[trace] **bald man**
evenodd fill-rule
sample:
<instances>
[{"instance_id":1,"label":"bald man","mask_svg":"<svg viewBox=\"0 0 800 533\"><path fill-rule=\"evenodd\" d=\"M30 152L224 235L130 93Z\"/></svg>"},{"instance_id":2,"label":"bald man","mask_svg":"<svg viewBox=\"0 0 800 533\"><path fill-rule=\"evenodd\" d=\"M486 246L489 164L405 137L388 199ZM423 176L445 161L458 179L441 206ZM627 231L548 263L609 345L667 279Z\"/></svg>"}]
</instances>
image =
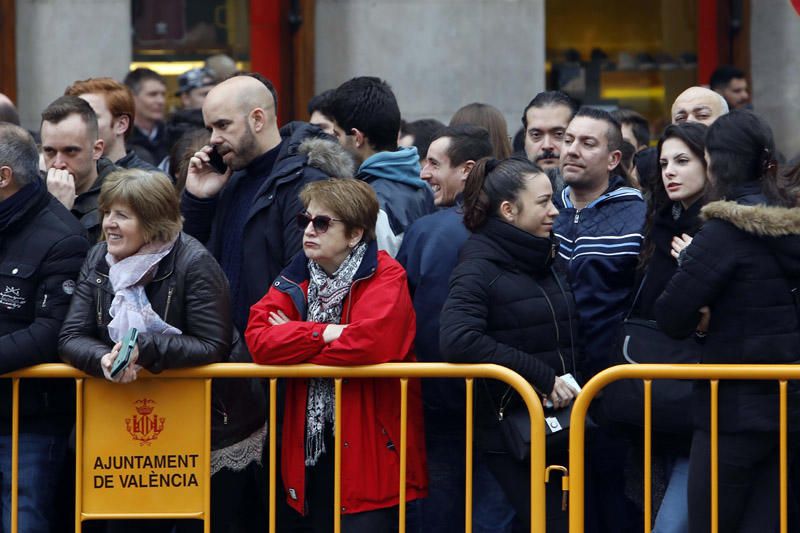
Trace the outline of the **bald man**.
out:
<instances>
[{"instance_id":1,"label":"bald man","mask_svg":"<svg viewBox=\"0 0 800 533\"><path fill-rule=\"evenodd\" d=\"M210 144L194 154L190 161L182 204L186 232L204 242L220 263L230 283L235 324L243 333L251 306L262 297L292 256L301 250L302 232L297 229L295 217L304 210L297 194L307 182L329 178L353 176L353 162L342 147L315 126L299 122L291 123L278 130L274 88L268 80L242 75L232 77L216 86L209 92L203 105L203 120L211 133ZM227 169L212 165L212 153L218 154Z\"/></svg>"},{"instance_id":2,"label":"bald man","mask_svg":"<svg viewBox=\"0 0 800 533\"><path fill-rule=\"evenodd\" d=\"M7 122L12 124L19 125L19 115L13 102L4 94L0 92L0 122Z\"/></svg>"},{"instance_id":3,"label":"bald man","mask_svg":"<svg viewBox=\"0 0 800 533\"><path fill-rule=\"evenodd\" d=\"M729 111L728 104L722 96L714 91L703 87L695 86L687 89L678 96L672 106L671 115L673 124L688 122L697 122L710 126L715 120Z\"/></svg>"}]
</instances>

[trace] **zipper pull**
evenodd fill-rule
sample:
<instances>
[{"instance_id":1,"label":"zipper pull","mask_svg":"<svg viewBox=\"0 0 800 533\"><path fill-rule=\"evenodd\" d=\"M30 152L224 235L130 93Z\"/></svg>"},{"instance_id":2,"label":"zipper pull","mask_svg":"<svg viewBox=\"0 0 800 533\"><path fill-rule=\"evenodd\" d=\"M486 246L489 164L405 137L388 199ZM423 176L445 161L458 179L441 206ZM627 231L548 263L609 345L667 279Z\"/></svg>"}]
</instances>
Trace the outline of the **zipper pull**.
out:
<instances>
[{"instance_id":1,"label":"zipper pull","mask_svg":"<svg viewBox=\"0 0 800 533\"><path fill-rule=\"evenodd\" d=\"M576 224L579 222L580 212L581 211L577 210L576 211L574 218L574 223Z\"/></svg>"},{"instance_id":2,"label":"zipper pull","mask_svg":"<svg viewBox=\"0 0 800 533\"><path fill-rule=\"evenodd\" d=\"M504 417L504 410L505 409L501 408L498 413L498 419L499 421L503 421Z\"/></svg>"},{"instance_id":3,"label":"zipper pull","mask_svg":"<svg viewBox=\"0 0 800 533\"><path fill-rule=\"evenodd\" d=\"M227 425L228 423L228 417L227 412L223 412L223 425Z\"/></svg>"}]
</instances>

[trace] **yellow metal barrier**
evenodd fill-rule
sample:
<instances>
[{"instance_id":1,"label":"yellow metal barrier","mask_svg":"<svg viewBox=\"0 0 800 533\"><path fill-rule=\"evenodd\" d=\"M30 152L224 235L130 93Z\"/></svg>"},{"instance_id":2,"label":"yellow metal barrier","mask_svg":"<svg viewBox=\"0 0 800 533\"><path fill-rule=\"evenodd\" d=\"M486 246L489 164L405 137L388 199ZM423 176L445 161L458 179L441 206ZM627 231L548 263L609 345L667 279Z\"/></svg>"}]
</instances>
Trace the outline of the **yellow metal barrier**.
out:
<instances>
[{"instance_id":1,"label":"yellow metal barrier","mask_svg":"<svg viewBox=\"0 0 800 533\"><path fill-rule=\"evenodd\" d=\"M269 533L275 532L275 502L278 497L276 483L276 416L277 378L334 378L336 399L335 440L334 532L340 533L341 467L341 392L342 378L400 378L401 389L400 486L399 524L401 533L405 530L406 516L406 481L408 393L408 379L427 378L462 378L466 380L466 439L465 458L466 464L465 521L467 533L471 532L472 491L473 379L484 378L502 381L514 388L526 404L531 420L531 531L545 533L545 421L541 403L537 394L529 383L518 374L502 366L488 364L460 365L441 363L390 363L370 366L340 367L309 365L281 366L266 366L242 363L224 363L186 369L165 371L157 375L142 372L139 379L204 379L208 391L211 378L267 378L269 382L270 411L268 424L269 470ZM76 442L81 443L83 432L83 412L80 393L85 380L93 379L72 367L60 364L44 364L7 374L1 377L12 379L12 461L11 532L17 533L18 487L19 380L26 378L50 378L75 379L78 392L76 428ZM76 500L75 523L77 532L83 520L97 518L82 513L82 480L79 474L76 478ZM203 520L205 532L210 531L210 482L205 479L205 512L200 516L192 516ZM80 464L82 450L79 444L76 448L76 465ZM210 450L210 424L207 424L206 449ZM126 518L132 515L114 515L113 518ZM206 419L211 416L207 405ZM160 513L157 518L170 517ZM148 518L145 514L136 518Z\"/></svg>"},{"instance_id":2,"label":"yellow metal barrier","mask_svg":"<svg viewBox=\"0 0 800 533\"><path fill-rule=\"evenodd\" d=\"M584 533L585 465L585 422L590 404L600 391L610 383L623 379L639 379L644 381L644 488L644 531L650 532L652 521L651 468L652 420L652 379L667 379L704 380L710 381L711 409L711 533L719 533L718 470L718 389L720 380L774 380L779 382L780 426L779 439L780 461L780 533L787 533L787 482L787 380L800 380L800 365L668 365L638 364L614 366L599 373L585 385L576 400L572 411L569 454L570 480L570 502L569 511L570 533Z\"/></svg>"}]
</instances>

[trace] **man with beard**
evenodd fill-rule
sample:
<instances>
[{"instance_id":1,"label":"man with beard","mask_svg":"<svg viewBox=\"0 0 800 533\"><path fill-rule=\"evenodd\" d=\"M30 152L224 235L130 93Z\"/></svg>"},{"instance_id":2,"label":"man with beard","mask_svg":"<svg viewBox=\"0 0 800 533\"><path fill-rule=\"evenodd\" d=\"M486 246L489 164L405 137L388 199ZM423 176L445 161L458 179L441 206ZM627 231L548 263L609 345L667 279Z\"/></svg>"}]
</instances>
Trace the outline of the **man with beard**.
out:
<instances>
[{"instance_id":1,"label":"man with beard","mask_svg":"<svg viewBox=\"0 0 800 533\"><path fill-rule=\"evenodd\" d=\"M290 123L279 130L277 123L275 89L268 80L243 75L230 78L216 86L209 92L203 105L203 115L206 127L211 131L210 143L194 154L190 161L182 203L186 232L204 242L220 263L230 282L235 326L244 331L250 306L260 299L293 255L301 250L302 232L296 228L295 217L304 210L298 194L306 183L330 177L352 177L352 159L317 127L301 122ZM227 167L224 171L211 165L212 152L219 154Z\"/></svg>"},{"instance_id":2,"label":"man with beard","mask_svg":"<svg viewBox=\"0 0 800 533\"><path fill-rule=\"evenodd\" d=\"M577 102L568 95L560 91L546 91L537 94L524 110L522 118L524 133L524 149L529 160L539 165L548 175L553 183L554 195L558 194L563 188L563 180L560 175L559 162L564 135L568 125L578 110Z\"/></svg>"},{"instance_id":3,"label":"man with beard","mask_svg":"<svg viewBox=\"0 0 800 533\"><path fill-rule=\"evenodd\" d=\"M251 306L263 297L282 269L302 247L302 232L297 229L296 217L304 210L298 193L307 183L332 177L352 177L352 161L336 142L330 139L318 128L305 123L293 122L279 129L277 124L275 88L269 80L251 75L242 75L230 78L214 87L206 97L202 109L205 125L211 132L210 143L191 157L181 203L185 232L204 242L220 264L230 283L233 321L239 332L244 332ZM256 531L266 520L267 503L259 495L266 483L267 467L255 473L254 484L246 492L259 501L244 501L238 514L242 531ZM287 504L278 499L276 516L279 530L285 530L289 512ZM226 169L212 163L212 155L220 155Z\"/></svg>"}]
</instances>

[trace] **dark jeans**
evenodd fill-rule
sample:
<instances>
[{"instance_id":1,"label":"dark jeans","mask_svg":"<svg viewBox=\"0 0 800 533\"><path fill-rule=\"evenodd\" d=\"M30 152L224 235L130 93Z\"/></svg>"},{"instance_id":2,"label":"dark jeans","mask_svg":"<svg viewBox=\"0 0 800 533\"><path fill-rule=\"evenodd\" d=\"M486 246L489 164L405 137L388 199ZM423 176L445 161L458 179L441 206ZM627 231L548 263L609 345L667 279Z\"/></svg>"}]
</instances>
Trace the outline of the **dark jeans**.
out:
<instances>
[{"instance_id":1,"label":"dark jeans","mask_svg":"<svg viewBox=\"0 0 800 533\"><path fill-rule=\"evenodd\" d=\"M505 492L484 460L485 453L477 450L474 454L473 477L473 492L472 525L474 533L510 533L521 527L516 517L516 512L507 497Z\"/></svg>"},{"instance_id":2,"label":"dark jeans","mask_svg":"<svg viewBox=\"0 0 800 533\"><path fill-rule=\"evenodd\" d=\"M67 435L56 435L25 433L19 433L18 472L18 533L50 533L52 524L52 511L55 499L55 490L62 463L66 453ZM11 507L11 437L3 434L0 438L0 474L2 478L2 526L0 530L10 533Z\"/></svg>"},{"instance_id":3,"label":"dark jeans","mask_svg":"<svg viewBox=\"0 0 800 533\"><path fill-rule=\"evenodd\" d=\"M525 531L530 531L531 517L530 499L531 495L530 461L518 461L506 453L483 452L482 459L502 488L506 496L516 511L516 518L522 525ZM562 511L562 494L560 476L554 475L546 487L546 523L547 533L568 533L568 511ZM565 464L566 452L561 457L548 457L547 464Z\"/></svg>"},{"instance_id":4,"label":"dark jeans","mask_svg":"<svg viewBox=\"0 0 800 533\"><path fill-rule=\"evenodd\" d=\"M719 531L729 533L743 533L747 532L770 533L777 531L779 515L779 441L777 432L749 432L730 434L720 433L718 461L719 473ZM705 533L710 531L711 509L710 435L708 431L695 430L692 443L689 472L689 533ZM791 443L795 440L791 434L788 440L790 444L789 459L797 452Z\"/></svg>"},{"instance_id":5,"label":"dark jeans","mask_svg":"<svg viewBox=\"0 0 800 533\"><path fill-rule=\"evenodd\" d=\"M440 424L431 423L427 417L425 437L429 485L429 489L427 498L412 501L408 506L408 533L425 533L429 532L448 533L460 533L464 532L465 500L465 427L456 428L444 427Z\"/></svg>"},{"instance_id":6,"label":"dark jeans","mask_svg":"<svg viewBox=\"0 0 800 533\"><path fill-rule=\"evenodd\" d=\"M306 499L306 504L309 511L308 517L313 533L325 533L333 531L334 476L334 444L332 436L326 435L326 452L321 455L316 465L307 468ZM392 533L398 530L398 507L393 507L358 513L341 515L341 533Z\"/></svg>"},{"instance_id":7,"label":"dark jeans","mask_svg":"<svg viewBox=\"0 0 800 533\"><path fill-rule=\"evenodd\" d=\"M585 451L586 462L585 475L585 533L615 533L642 532L641 514L625 494L625 468L630 444L627 438L619 433L614 426L603 423L601 416L594 416L594 410L592 414L599 425L586 436Z\"/></svg>"}]
</instances>

